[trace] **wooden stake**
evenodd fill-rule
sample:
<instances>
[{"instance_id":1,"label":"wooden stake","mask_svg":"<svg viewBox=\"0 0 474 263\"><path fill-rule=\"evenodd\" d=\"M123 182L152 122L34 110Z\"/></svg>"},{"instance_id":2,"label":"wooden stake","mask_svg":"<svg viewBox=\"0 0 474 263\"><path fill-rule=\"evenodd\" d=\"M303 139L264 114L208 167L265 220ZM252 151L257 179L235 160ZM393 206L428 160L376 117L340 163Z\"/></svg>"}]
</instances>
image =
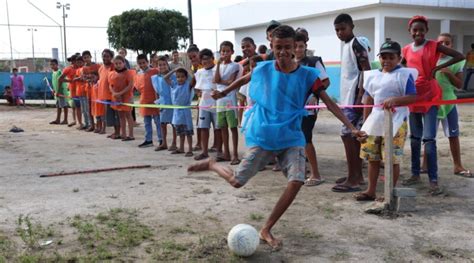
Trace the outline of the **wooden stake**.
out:
<instances>
[{"instance_id":1,"label":"wooden stake","mask_svg":"<svg viewBox=\"0 0 474 263\"><path fill-rule=\"evenodd\" d=\"M384 177L385 175L384 191L385 207L390 210L394 210L393 189L393 136L394 138L393 132L392 111L389 109L385 109L384 114L384 145L385 143L384 150L385 157L384 160Z\"/></svg>"},{"instance_id":2,"label":"wooden stake","mask_svg":"<svg viewBox=\"0 0 474 263\"><path fill-rule=\"evenodd\" d=\"M40 177L53 177L71 175L81 174L92 173L96 173L103 172L120 170L131 169L138 169L149 168L152 166L150 165L139 165L137 166L118 167L99 169L85 170L81 171L65 172L56 173L40 175Z\"/></svg>"}]
</instances>

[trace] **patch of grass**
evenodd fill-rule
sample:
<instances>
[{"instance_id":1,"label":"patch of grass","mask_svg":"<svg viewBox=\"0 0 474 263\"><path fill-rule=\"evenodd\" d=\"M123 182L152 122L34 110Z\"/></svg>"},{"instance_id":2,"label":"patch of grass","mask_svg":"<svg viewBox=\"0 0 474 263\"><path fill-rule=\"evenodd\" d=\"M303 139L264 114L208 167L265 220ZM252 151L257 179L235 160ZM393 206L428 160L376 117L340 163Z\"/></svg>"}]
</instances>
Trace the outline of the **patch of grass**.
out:
<instances>
[{"instance_id":1,"label":"patch of grass","mask_svg":"<svg viewBox=\"0 0 474 263\"><path fill-rule=\"evenodd\" d=\"M177 243L173 240L166 240L156 245L153 246L155 247L148 250L152 251L155 250L152 256L153 259L159 261L177 261L184 258L185 257L185 253L188 249L188 246L181 244Z\"/></svg>"},{"instance_id":2,"label":"patch of grass","mask_svg":"<svg viewBox=\"0 0 474 263\"><path fill-rule=\"evenodd\" d=\"M190 228L186 227L174 227L176 228L172 228L169 232L171 234L194 234L197 233Z\"/></svg>"},{"instance_id":3,"label":"patch of grass","mask_svg":"<svg viewBox=\"0 0 474 263\"><path fill-rule=\"evenodd\" d=\"M350 256L350 253L346 250L337 250L334 252L336 252L331 258L336 261L343 261L347 260Z\"/></svg>"},{"instance_id":4,"label":"patch of grass","mask_svg":"<svg viewBox=\"0 0 474 263\"><path fill-rule=\"evenodd\" d=\"M302 235L304 238L313 239L319 239L323 237L323 235L321 234L316 233L308 230L304 230L302 234Z\"/></svg>"},{"instance_id":5,"label":"patch of grass","mask_svg":"<svg viewBox=\"0 0 474 263\"><path fill-rule=\"evenodd\" d=\"M52 225L45 227L38 223L34 223L29 216L23 217L23 215L20 215L17 221L17 225L16 232L28 249L35 249L39 248L40 244L39 244L41 239L49 238L53 238L55 236L55 232Z\"/></svg>"},{"instance_id":6,"label":"patch of grass","mask_svg":"<svg viewBox=\"0 0 474 263\"><path fill-rule=\"evenodd\" d=\"M71 226L75 228L79 235L78 240L86 249L90 256L94 257L100 260L110 260L123 255L129 249L138 246L147 240L151 239L152 235L152 230L147 226L138 221L138 211L117 208L109 210L107 213L100 213L93 218L83 218L80 216L76 216L72 219Z\"/></svg>"},{"instance_id":7,"label":"patch of grass","mask_svg":"<svg viewBox=\"0 0 474 263\"><path fill-rule=\"evenodd\" d=\"M0 263L11 261L15 252L15 247L13 241L8 238L3 232L0 232Z\"/></svg>"},{"instance_id":8,"label":"patch of grass","mask_svg":"<svg viewBox=\"0 0 474 263\"><path fill-rule=\"evenodd\" d=\"M250 215L250 219L255 221L259 221L258 222L263 220L264 218L265 217L261 214L255 213L251 213Z\"/></svg>"},{"instance_id":9,"label":"patch of grass","mask_svg":"<svg viewBox=\"0 0 474 263\"><path fill-rule=\"evenodd\" d=\"M335 212L334 208L330 207L324 207L323 211L324 215L325 218L328 219L333 219L334 217Z\"/></svg>"}]
</instances>

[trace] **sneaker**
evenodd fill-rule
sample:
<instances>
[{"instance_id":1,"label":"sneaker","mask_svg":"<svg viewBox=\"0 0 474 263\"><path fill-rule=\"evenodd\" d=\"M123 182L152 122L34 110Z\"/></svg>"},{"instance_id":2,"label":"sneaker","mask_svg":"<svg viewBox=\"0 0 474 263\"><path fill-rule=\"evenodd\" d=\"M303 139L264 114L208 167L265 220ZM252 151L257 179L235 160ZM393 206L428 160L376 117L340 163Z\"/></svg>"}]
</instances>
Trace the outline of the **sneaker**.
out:
<instances>
[{"instance_id":1,"label":"sneaker","mask_svg":"<svg viewBox=\"0 0 474 263\"><path fill-rule=\"evenodd\" d=\"M153 142L151 141L145 141L141 144L137 146L140 148L144 148L153 146Z\"/></svg>"},{"instance_id":2,"label":"sneaker","mask_svg":"<svg viewBox=\"0 0 474 263\"><path fill-rule=\"evenodd\" d=\"M402 185L407 186L413 185L421 183L421 180L419 176L411 176L411 177L407 179L402 182Z\"/></svg>"}]
</instances>

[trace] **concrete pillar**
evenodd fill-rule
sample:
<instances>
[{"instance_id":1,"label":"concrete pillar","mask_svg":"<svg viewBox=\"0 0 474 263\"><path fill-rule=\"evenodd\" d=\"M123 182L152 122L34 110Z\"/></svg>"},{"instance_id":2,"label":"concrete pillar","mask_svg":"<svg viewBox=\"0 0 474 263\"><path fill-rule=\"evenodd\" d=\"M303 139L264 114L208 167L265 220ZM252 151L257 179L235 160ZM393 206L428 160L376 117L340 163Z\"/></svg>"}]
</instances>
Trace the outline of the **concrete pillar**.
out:
<instances>
[{"instance_id":1,"label":"concrete pillar","mask_svg":"<svg viewBox=\"0 0 474 263\"><path fill-rule=\"evenodd\" d=\"M456 35L456 44L455 42L456 46L454 48L458 51L462 53L463 53L464 48L463 43L464 45L464 35L461 33L460 33Z\"/></svg>"},{"instance_id":2,"label":"concrete pillar","mask_svg":"<svg viewBox=\"0 0 474 263\"><path fill-rule=\"evenodd\" d=\"M441 32L439 33L449 33L451 32L450 27L451 21L448 19L443 19L444 20L441 20L440 26L440 30Z\"/></svg>"},{"instance_id":3,"label":"concrete pillar","mask_svg":"<svg viewBox=\"0 0 474 263\"><path fill-rule=\"evenodd\" d=\"M379 53L380 47L385 41L385 16L379 12L375 15L374 20L374 41L373 46L372 48L375 56Z\"/></svg>"}]
</instances>

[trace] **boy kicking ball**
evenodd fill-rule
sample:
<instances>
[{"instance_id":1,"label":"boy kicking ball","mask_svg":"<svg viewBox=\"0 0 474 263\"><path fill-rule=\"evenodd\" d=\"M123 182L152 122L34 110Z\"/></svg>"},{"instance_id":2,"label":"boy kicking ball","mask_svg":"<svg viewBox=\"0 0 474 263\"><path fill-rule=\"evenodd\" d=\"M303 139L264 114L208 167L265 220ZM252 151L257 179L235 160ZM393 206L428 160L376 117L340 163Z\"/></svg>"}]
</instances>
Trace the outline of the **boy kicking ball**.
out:
<instances>
[{"instance_id":1,"label":"boy kicking ball","mask_svg":"<svg viewBox=\"0 0 474 263\"><path fill-rule=\"evenodd\" d=\"M358 131L345 117L341 111L322 88L322 84L318 77L318 70L298 65L293 58L296 46L294 29L289 26L283 25L276 28L272 33L271 47L275 55L275 60L258 63L256 68L250 73L235 81L224 90L213 94L218 98L223 97L233 90L250 81L249 95L255 102L254 106L246 112L247 121L244 125L247 146L250 148L243 160L235 171L229 167L218 164L213 158L189 166L188 171L192 172L209 170L215 172L235 188L241 187L270 161L276 157L284 174L288 179L287 187L277 202L266 223L260 231L260 238L266 242L275 250L281 249L282 241L272 236L271 229L287 209L295 198L305 180L305 157L304 153L305 139L301 129L302 116L307 112L304 108L307 97L312 93L320 97L334 115L352 130L354 135L363 138L365 133Z\"/></svg>"}]
</instances>

